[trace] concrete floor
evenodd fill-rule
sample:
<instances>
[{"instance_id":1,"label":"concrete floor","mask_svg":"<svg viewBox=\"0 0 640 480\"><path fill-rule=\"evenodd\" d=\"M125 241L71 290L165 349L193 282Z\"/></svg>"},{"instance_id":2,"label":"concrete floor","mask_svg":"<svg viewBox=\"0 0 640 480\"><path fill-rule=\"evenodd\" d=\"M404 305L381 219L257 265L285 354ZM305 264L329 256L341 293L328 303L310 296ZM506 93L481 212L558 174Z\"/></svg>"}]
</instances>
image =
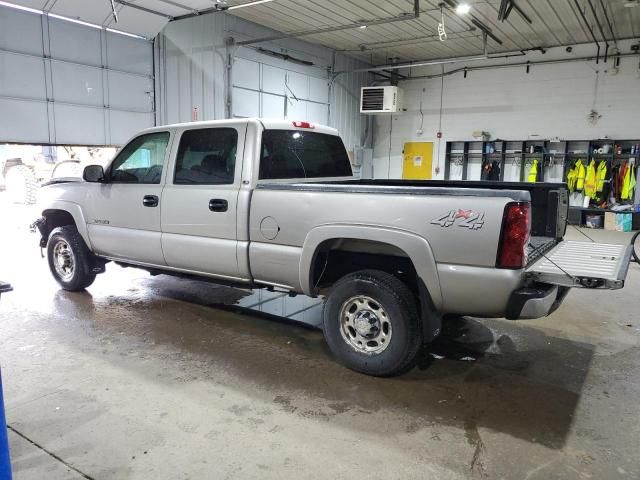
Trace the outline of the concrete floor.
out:
<instances>
[{"instance_id":1,"label":"concrete floor","mask_svg":"<svg viewBox=\"0 0 640 480\"><path fill-rule=\"evenodd\" d=\"M632 265L626 289L617 292L573 291L559 311L549 318L524 322L466 319L451 320L440 340L423 353L419 367L401 378L378 379L356 374L334 363L319 331L309 326L318 321L319 308L308 299L247 292L111 266L85 294L59 291L24 224L36 214L3 203L0 197L0 278L13 284L16 290L0 300L0 353L15 480L48 479L338 479L342 478L431 479L489 478L502 479L640 479L640 319L640 267ZM628 235L588 230L596 240L628 241ZM254 310L287 316L307 323L296 323Z\"/></svg>"}]
</instances>

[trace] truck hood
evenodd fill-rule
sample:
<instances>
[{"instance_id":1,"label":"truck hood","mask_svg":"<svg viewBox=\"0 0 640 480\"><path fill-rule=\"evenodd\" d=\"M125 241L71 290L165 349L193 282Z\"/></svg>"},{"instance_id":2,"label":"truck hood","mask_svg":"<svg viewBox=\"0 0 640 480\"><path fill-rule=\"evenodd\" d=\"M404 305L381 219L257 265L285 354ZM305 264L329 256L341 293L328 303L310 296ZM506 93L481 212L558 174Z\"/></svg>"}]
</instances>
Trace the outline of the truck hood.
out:
<instances>
[{"instance_id":1,"label":"truck hood","mask_svg":"<svg viewBox=\"0 0 640 480\"><path fill-rule=\"evenodd\" d=\"M57 184L75 182L83 182L85 181L81 178L77 177L59 177L52 179L42 184L43 187Z\"/></svg>"},{"instance_id":2,"label":"truck hood","mask_svg":"<svg viewBox=\"0 0 640 480\"><path fill-rule=\"evenodd\" d=\"M42 211L52 208L59 208L55 205L61 201L66 202L70 202L81 206L85 203L89 189L96 185L84 181L78 178L64 178L60 177L48 182L39 189L38 196L38 208Z\"/></svg>"}]
</instances>

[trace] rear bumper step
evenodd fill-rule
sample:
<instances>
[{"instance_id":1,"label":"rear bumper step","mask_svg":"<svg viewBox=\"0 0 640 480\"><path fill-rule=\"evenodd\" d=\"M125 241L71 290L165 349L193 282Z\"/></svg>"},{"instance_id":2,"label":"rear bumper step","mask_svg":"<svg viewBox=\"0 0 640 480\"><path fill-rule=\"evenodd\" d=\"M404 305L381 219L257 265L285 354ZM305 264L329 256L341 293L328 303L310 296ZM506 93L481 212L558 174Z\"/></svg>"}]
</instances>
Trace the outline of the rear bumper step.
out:
<instances>
[{"instance_id":1,"label":"rear bumper step","mask_svg":"<svg viewBox=\"0 0 640 480\"><path fill-rule=\"evenodd\" d=\"M560 305L569 291L569 287L559 287L555 285L545 284L534 284L513 292L509 300L505 317L510 320L527 319L533 319L547 316L554 312Z\"/></svg>"}]
</instances>

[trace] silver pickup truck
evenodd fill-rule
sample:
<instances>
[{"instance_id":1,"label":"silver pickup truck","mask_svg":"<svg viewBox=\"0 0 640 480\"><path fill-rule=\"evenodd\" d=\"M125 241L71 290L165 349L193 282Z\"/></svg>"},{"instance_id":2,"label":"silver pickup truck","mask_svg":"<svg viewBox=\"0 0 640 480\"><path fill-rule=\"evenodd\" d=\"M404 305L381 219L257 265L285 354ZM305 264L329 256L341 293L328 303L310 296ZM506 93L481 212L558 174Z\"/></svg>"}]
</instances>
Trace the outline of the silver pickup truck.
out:
<instances>
[{"instance_id":1,"label":"silver pickup truck","mask_svg":"<svg viewBox=\"0 0 640 480\"><path fill-rule=\"evenodd\" d=\"M65 290L80 290L89 286L109 261L145 269L151 272L211 279L216 282L249 288L272 288L324 298L323 322L325 338L336 357L351 369L377 376L398 375L411 367L421 346L438 336L444 315L453 314L519 319L546 316L557 308L571 287L622 289L631 256L629 246L562 241L567 224L568 194L564 184L440 181L361 180L354 178L349 157L336 130L306 122L242 119L182 124L152 128L134 137L115 157L108 167L87 166L82 181L52 182L40 191L42 218L36 222L53 276Z\"/></svg>"}]
</instances>

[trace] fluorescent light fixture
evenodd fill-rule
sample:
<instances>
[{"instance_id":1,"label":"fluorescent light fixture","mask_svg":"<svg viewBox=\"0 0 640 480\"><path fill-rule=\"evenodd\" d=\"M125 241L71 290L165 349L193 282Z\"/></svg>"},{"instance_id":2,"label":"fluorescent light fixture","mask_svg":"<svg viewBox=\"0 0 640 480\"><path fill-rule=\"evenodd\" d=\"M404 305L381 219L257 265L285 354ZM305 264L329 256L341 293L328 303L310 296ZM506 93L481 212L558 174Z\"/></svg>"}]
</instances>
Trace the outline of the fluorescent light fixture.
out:
<instances>
[{"instance_id":1,"label":"fluorescent light fixture","mask_svg":"<svg viewBox=\"0 0 640 480\"><path fill-rule=\"evenodd\" d=\"M78 24L89 27L99 29L103 28L102 27L98 25L72 18L55 14L50 12L46 13L49 17Z\"/></svg>"},{"instance_id":2,"label":"fluorescent light fixture","mask_svg":"<svg viewBox=\"0 0 640 480\"><path fill-rule=\"evenodd\" d=\"M143 36L138 35L110 28L105 28L105 30L109 32L126 36L139 39L147 40L147 38Z\"/></svg>"},{"instance_id":3,"label":"fluorescent light fixture","mask_svg":"<svg viewBox=\"0 0 640 480\"><path fill-rule=\"evenodd\" d=\"M44 11L40 10L31 8L3 1L0 1L0 6L4 6L6 7L24 11L28 12L42 15Z\"/></svg>"},{"instance_id":4,"label":"fluorescent light fixture","mask_svg":"<svg viewBox=\"0 0 640 480\"><path fill-rule=\"evenodd\" d=\"M68 17L49 12L47 12L46 15L49 17L82 25L88 27L98 29L102 29L103 27L99 25ZM1 0L0 1L0 6L4 6L6 7L24 11L41 15L45 14L45 12L35 9L18 5ZM146 40L148 40L146 37L110 28L105 28L106 31L130 37Z\"/></svg>"},{"instance_id":5,"label":"fluorescent light fixture","mask_svg":"<svg viewBox=\"0 0 640 480\"><path fill-rule=\"evenodd\" d=\"M247 7L253 6L266 3L273 1L274 0L256 0L250 2L238 5L231 6L226 9L227 10L232 10Z\"/></svg>"},{"instance_id":6,"label":"fluorescent light fixture","mask_svg":"<svg viewBox=\"0 0 640 480\"><path fill-rule=\"evenodd\" d=\"M455 10L458 15L463 15L469 13L471 7L469 4L465 3L460 3L462 4L458 4Z\"/></svg>"}]
</instances>

